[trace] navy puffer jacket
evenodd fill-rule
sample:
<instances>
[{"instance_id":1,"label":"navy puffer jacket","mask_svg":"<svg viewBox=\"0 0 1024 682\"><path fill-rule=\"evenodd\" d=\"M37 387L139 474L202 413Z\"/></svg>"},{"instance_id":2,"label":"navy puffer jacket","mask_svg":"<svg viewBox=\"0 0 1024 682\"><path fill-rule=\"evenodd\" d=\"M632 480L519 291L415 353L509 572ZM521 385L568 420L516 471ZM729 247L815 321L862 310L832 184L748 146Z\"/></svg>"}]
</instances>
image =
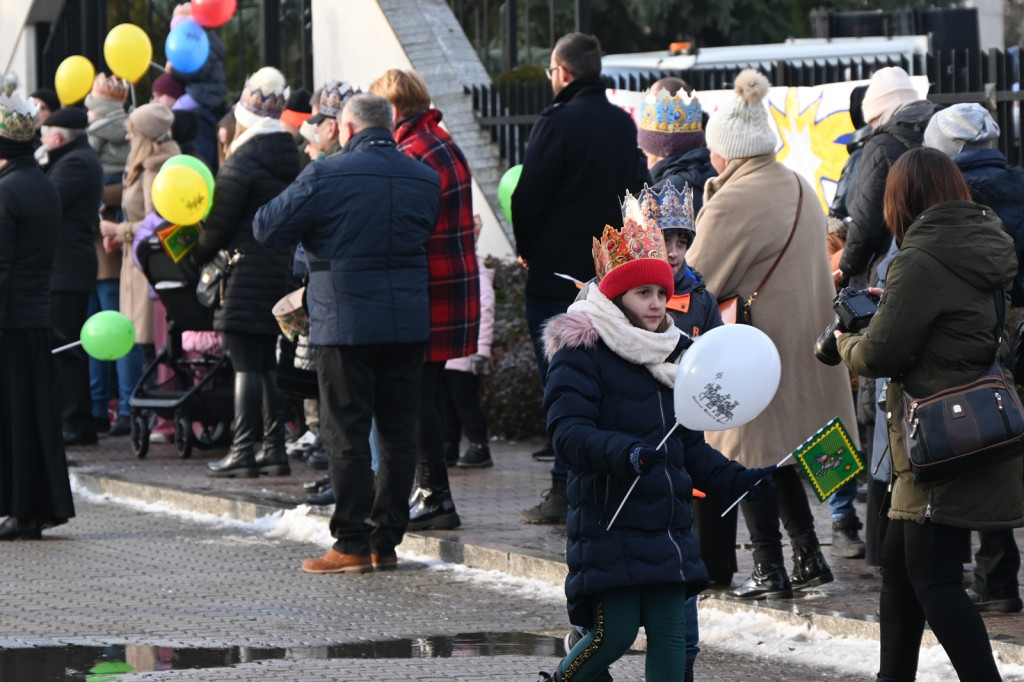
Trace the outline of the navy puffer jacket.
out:
<instances>
[{"instance_id":1,"label":"navy puffer jacket","mask_svg":"<svg viewBox=\"0 0 1024 682\"><path fill-rule=\"evenodd\" d=\"M591 331L581 335L577 331L587 318L579 312L556 316L547 326L546 335L560 338L562 346L552 357L544 397L548 432L555 450L568 462L567 562L569 571L565 586L570 622L592 628L594 599L607 590L632 586L665 583L685 583L689 595L695 595L708 586L708 578L692 528L692 491L694 486L729 502L744 492L735 478L745 469L705 443L703 434L680 426L666 443L667 461L640 479L610 531L606 528L636 477L628 456L637 445L656 446L675 423L672 389L656 381L647 368L619 357Z\"/></svg>"},{"instance_id":2,"label":"navy puffer jacket","mask_svg":"<svg viewBox=\"0 0 1024 682\"><path fill-rule=\"evenodd\" d=\"M299 172L299 156L291 135L283 131L256 135L233 151L216 175L214 205L204 224L194 258L197 265L210 261L219 249L238 250L244 255L232 269L227 284L224 304L215 310L214 327L217 331L266 335L278 335L279 327L271 312L273 305L295 287L291 274L292 247L265 247L254 239L252 225L253 217L259 208L275 197L293 181Z\"/></svg>"},{"instance_id":3,"label":"navy puffer jacket","mask_svg":"<svg viewBox=\"0 0 1024 682\"><path fill-rule=\"evenodd\" d=\"M971 149L957 155L952 159L960 169L969 187L974 201L992 208L1000 219L1007 234L1012 238L1018 263L1024 262L1024 174L1019 167L1009 167L1002 153L996 149ZM1019 271L1013 282L1012 306L1024 306L1024 273Z\"/></svg>"},{"instance_id":4,"label":"navy puffer jacket","mask_svg":"<svg viewBox=\"0 0 1024 682\"><path fill-rule=\"evenodd\" d=\"M674 296L682 296L689 295L686 312L671 308L669 312L676 326L689 336L695 337L723 324L717 300L713 294L707 290L703 277L698 271L684 264L674 275L675 287Z\"/></svg>"},{"instance_id":5,"label":"navy puffer jacket","mask_svg":"<svg viewBox=\"0 0 1024 682\"><path fill-rule=\"evenodd\" d=\"M309 263L310 276L306 294L310 321L311 344L337 346L420 343L428 340L430 332L426 243L438 220L441 195L439 175L432 168L399 152L389 130L369 127L353 135L340 154L309 164L293 185L257 213L254 223L255 236L266 244L286 245L301 241Z\"/></svg>"}]
</instances>

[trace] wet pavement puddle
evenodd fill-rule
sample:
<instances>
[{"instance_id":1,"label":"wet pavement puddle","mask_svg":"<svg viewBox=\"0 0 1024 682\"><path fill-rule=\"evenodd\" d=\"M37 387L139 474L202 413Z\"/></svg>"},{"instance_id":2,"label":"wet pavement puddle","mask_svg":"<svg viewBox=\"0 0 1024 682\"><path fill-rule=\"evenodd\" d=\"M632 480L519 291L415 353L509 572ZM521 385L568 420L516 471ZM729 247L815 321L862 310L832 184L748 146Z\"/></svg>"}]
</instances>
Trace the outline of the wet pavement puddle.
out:
<instances>
[{"instance_id":1,"label":"wet pavement puddle","mask_svg":"<svg viewBox=\"0 0 1024 682\"><path fill-rule=\"evenodd\" d=\"M74 645L9 649L0 649L0 680L45 682L58 681L111 682L128 673L173 670L223 668L254 661L289 659L299 660L475 657L500 656L563 656L563 646L560 638L527 633L466 633L452 636L434 636L411 639L382 640L306 647L268 648L242 646L226 647L162 647L146 645L124 645L90 646Z\"/></svg>"}]
</instances>

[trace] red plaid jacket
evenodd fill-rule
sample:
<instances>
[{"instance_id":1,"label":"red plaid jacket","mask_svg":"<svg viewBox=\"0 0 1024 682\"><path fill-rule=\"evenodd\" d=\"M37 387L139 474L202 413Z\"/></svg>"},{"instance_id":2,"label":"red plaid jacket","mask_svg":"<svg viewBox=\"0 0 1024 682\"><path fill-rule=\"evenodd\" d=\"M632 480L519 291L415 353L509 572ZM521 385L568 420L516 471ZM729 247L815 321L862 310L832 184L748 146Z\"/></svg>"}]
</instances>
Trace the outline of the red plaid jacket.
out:
<instances>
[{"instance_id":1,"label":"red plaid jacket","mask_svg":"<svg viewBox=\"0 0 1024 682\"><path fill-rule=\"evenodd\" d=\"M479 279L478 265L474 253L474 235L472 213L471 175L466 158L447 132L438 125L443 115L438 109L431 109L424 113L401 123L393 133L398 149L407 155L428 165L441 176L441 203L439 220L427 244L431 334L427 345L425 362L439 362L468 356L476 352L480 320Z\"/></svg>"}]
</instances>

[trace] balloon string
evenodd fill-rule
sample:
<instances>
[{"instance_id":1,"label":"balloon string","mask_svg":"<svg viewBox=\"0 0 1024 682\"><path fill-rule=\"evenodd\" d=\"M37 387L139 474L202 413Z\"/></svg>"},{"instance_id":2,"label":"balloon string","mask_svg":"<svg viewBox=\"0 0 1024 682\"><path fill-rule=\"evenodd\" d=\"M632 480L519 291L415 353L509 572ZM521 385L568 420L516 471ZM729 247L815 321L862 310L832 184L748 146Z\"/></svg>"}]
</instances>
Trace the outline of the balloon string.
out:
<instances>
[{"instance_id":1,"label":"balloon string","mask_svg":"<svg viewBox=\"0 0 1024 682\"><path fill-rule=\"evenodd\" d=\"M728 507L721 515L722 518L727 514L741 501L751 492L747 490ZM791 452L776 464L776 469L780 466L795 454Z\"/></svg>"},{"instance_id":2,"label":"balloon string","mask_svg":"<svg viewBox=\"0 0 1024 682\"><path fill-rule=\"evenodd\" d=\"M74 342L61 346L52 350L50 354L55 354L81 345L81 340L79 340Z\"/></svg>"},{"instance_id":3,"label":"balloon string","mask_svg":"<svg viewBox=\"0 0 1024 682\"><path fill-rule=\"evenodd\" d=\"M611 530L611 528L636 485L640 479L639 474L630 487L617 509L605 530ZM655 449L660 449L679 425L680 424L677 420L676 422Z\"/></svg>"}]
</instances>

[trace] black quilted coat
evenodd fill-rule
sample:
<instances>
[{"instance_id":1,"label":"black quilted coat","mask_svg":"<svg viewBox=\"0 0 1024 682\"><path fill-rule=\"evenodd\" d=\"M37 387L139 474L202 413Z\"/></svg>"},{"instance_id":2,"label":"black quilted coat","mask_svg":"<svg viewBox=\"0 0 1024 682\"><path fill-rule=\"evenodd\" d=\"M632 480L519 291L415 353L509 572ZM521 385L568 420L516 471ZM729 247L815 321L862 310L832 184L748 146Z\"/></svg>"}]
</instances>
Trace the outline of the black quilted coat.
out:
<instances>
[{"instance_id":1,"label":"black quilted coat","mask_svg":"<svg viewBox=\"0 0 1024 682\"><path fill-rule=\"evenodd\" d=\"M290 274L292 248L276 248L260 245L253 236L252 219L258 209L276 196L294 180L300 169L298 152L290 134L282 131L256 135L237 148L228 158L216 175L213 207L203 226L199 243L194 251L193 260L198 266L211 260L218 250L224 248L233 253L236 249L245 254L230 272L224 302L215 312L214 329L225 332L276 335L280 330L270 311L274 304L296 286Z\"/></svg>"}]
</instances>

